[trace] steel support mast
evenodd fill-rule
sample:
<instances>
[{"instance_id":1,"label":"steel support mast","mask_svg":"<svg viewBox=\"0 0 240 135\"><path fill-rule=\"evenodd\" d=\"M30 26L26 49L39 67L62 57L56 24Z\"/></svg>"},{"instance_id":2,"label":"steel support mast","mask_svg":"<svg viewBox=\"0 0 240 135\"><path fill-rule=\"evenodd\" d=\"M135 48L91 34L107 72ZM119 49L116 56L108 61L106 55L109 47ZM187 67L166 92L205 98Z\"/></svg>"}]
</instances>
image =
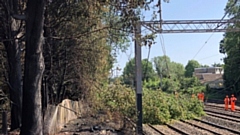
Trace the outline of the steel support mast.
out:
<instances>
[{"instance_id":1,"label":"steel support mast","mask_svg":"<svg viewBox=\"0 0 240 135\"><path fill-rule=\"evenodd\" d=\"M135 27L135 81L136 95L137 117L137 130L136 128L137 134L141 135L143 131L142 124L142 68L141 57L142 59L141 52L141 24L139 23L137 23Z\"/></svg>"}]
</instances>

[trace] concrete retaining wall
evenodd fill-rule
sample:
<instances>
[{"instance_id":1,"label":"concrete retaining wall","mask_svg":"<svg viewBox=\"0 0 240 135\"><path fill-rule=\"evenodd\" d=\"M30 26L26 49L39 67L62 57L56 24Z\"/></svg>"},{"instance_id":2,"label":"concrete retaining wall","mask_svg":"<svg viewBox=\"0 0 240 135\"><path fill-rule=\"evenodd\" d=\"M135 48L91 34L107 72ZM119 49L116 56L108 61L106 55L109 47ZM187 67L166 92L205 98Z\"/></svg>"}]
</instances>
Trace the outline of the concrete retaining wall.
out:
<instances>
[{"instance_id":1,"label":"concrete retaining wall","mask_svg":"<svg viewBox=\"0 0 240 135\"><path fill-rule=\"evenodd\" d=\"M66 123L67 123L71 120L78 118L81 115L82 105L80 101L72 101L68 99L64 99L58 106L50 105L49 104L45 113L44 122L44 135L53 135L60 131Z\"/></svg>"}]
</instances>

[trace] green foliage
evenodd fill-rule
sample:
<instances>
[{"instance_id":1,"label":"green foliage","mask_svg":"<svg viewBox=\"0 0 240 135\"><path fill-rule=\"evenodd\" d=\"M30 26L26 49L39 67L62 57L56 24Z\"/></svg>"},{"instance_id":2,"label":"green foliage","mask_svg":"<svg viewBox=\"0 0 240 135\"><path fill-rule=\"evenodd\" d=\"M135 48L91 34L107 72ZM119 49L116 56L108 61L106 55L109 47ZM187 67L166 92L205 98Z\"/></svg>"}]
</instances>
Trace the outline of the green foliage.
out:
<instances>
[{"instance_id":1,"label":"green foliage","mask_svg":"<svg viewBox=\"0 0 240 135\"><path fill-rule=\"evenodd\" d=\"M183 65L179 63L173 62L171 62L170 64L171 70L170 68L171 74L169 75L173 78L179 79L183 77L184 75L185 70Z\"/></svg>"},{"instance_id":2,"label":"green foliage","mask_svg":"<svg viewBox=\"0 0 240 135\"><path fill-rule=\"evenodd\" d=\"M128 62L127 63L125 67L124 68L123 73L122 77L123 75L123 82L128 85L132 86L134 85L135 71L135 60L134 58L132 59ZM143 82L144 80L148 81L152 79L154 79L155 75L155 71L154 70L151 62L146 59L145 59L143 60L142 61L142 78Z\"/></svg>"},{"instance_id":3,"label":"green foliage","mask_svg":"<svg viewBox=\"0 0 240 135\"><path fill-rule=\"evenodd\" d=\"M193 77L189 78L184 78L180 81L183 82L181 84L181 88L184 89L198 85L200 84L198 83L200 83L196 77Z\"/></svg>"},{"instance_id":4,"label":"green foliage","mask_svg":"<svg viewBox=\"0 0 240 135\"><path fill-rule=\"evenodd\" d=\"M197 98L193 98L192 99L190 95L184 95L180 94L176 97L177 96L173 94L169 94L159 91L160 90L154 91L145 89L144 91L143 102L143 115L144 113L143 119L144 123L157 124L162 124L167 123L174 119L174 120L181 119L190 119L204 115L203 108L203 103L199 102Z\"/></svg>"},{"instance_id":5,"label":"green foliage","mask_svg":"<svg viewBox=\"0 0 240 135\"><path fill-rule=\"evenodd\" d=\"M203 103L199 102L197 98L191 98L191 95L184 95L180 94L177 96L173 94L169 94L161 91L162 90L155 90L143 89L143 122L153 124L162 124L170 122L171 120L182 119L189 119L197 117L204 115L203 108ZM118 83L114 83L106 89L100 90L95 93L95 106L97 110L107 110L113 112L118 111L124 116L131 117L129 118L135 119L136 114L135 105L135 91L125 86Z\"/></svg>"},{"instance_id":6,"label":"green foliage","mask_svg":"<svg viewBox=\"0 0 240 135\"><path fill-rule=\"evenodd\" d=\"M153 79L155 80L152 79L148 81L144 81L143 83L143 87L148 89L155 90L159 89L160 85L160 80L158 79Z\"/></svg>"},{"instance_id":7,"label":"green foliage","mask_svg":"<svg viewBox=\"0 0 240 135\"><path fill-rule=\"evenodd\" d=\"M123 115L134 119L136 115L135 98L135 91L123 85L119 84L119 82L120 81L116 80L116 83L114 83L100 90L96 90L93 95L95 100L94 101L94 106L96 110L102 110L112 112L119 112Z\"/></svg>"},{"instance_id":8,"label":"green foliage","mask_svg":"<svg viewBox=\"0 0 240 135\"><path fill-rule=\"evenodd\" d=\"M216 63L212 64L212 67L224 67L224 64L219 63Z\"/></svg>"},{"instance_id":9,"label":"green foliage","mask_svg":"<svg viewBox=\"0 0 240 135\"><path fill-rule=\"evenodd\" d=\"M189 78L184 78L182 79L180 85L181 83L180 89L181 87L181 92L183 93L194 94L198 93L202 91L204 92L206 89L206 87L200 83L200 82L196 77L193 77Z\"/></svg>"},{"instance_id":10,"label":"green foliage","mask_svg":"<svg viewBox=\"0 0 240 135\"><path fill-rule=\"evenodd\" d=\"M185 77L192 77L193 71L194 73L194 68L199 68L201 65L197 62L199 61L193 60L189 60L186 66L185 67Z\"/></svg>"},{"instance_id":11,"label":"green foliage","mask_svg":"<svg viewBox=\"0 0 240 135\"><path fill-rule=\"evenodd\" d=\"M122 30L126 28L123 25L124 21L120 21L126 17L120 17L116 12L117 5L114 6L110 5L116 2L112 1L78 1L70 0L68 1L60 0L49 2L47 5L45 13L45 21L44 36L47 37L45 42L47 46L44 46L45 69L44 76L47 76L48 80L46 84L52 95L57 94L56 98L62 98L65 94L68 98L76 100L80 97L87 97L88 93L92 88L92 86L97 84L97 80L105 83L109 75L109 71L113 66L116 59L116 55L118 51L125 51L129 44L129 33ZM124 22L126 22L130 23L129 20Z\"/></svg>"},{"instance_id":12,"label":"green foliage","mask_svg":"<svg viewBox=\"0 0 240 135\"><path fill-rule=\"evenodd\" d=\"M175 91L178 91L179 89L180 84L179 83L177 80L173 80L168 78L163 78L162 80L162 84L161 89L165 92L171 93Z\"/></svg>"},{"instance_id":13,"label":"green foliage","mask_svg":"<svg viewBox=\"0 0 240 135\"><path fill-rule=\"evenodd\" d=\"M172 78L176 78L178 79L182 77L184 73L184 66L182 64L171 61L169 57L167 56L157 56L159 57L154 57L153 60L156 71L159 77L166 78L170 76Z\"/></svg>"},{"instance_id":14,"label":"green foliage","mask_svg":"<svg viewBox=\"0 0 240 135\"><path fill-rule=\"evenodd\" d=\"M161 124L170 122L171 115L169 111L168 105L169 103L162 97L165 97L164 93L159 91L155 91L147 90L144 89L143 98L143 122L146 123L157 124Z\"/></svg>"},{"instance_id":15,"label":"green foliage","mask_svg":"<svg viewBox=\"0 0 240 135\"><path fill-rule=\"evenodd\" d=\"M206 68L210 66L208 65L202 65L199 67L206 67Z\"/></svg>"},{"instance_id":16,"label":"green foliage","mask_svg":"<svg viewBox=\"0 0 240 135\"><path fill-rule=\"evenodd\" d=\"M157 56L159 57L154 57L153 60L156 71L159 77L164 77L162 78L169 77L169 68L170 70L169 66L170 62L171 62L169 57L167 56Z\"/></svg>"},{"instance_id":17,"label":"green foliage","mask_svg":"<svg viewBox=\"0 0 240 135\"><path fill-rule=\"evenodd\" d=\"M227 89L233 93L237 94L240 93L240 82L239 84L240 74L239 68L240 54L240 32L228 32L224 34L224 38L220 43L220 47L224 48L224 52L226 53L226 57L224 59L224 64L225 62L224 69L224 86L228 88ZM234 19L238 19L240 18L239 13L240 6L238 0L236 4L235 1L231 0L229 0L226 6L225 10L227 13L229 17L233 17ZM230 28L239 28L239 24L237 23L227 26Z\"/></svg>"}]
</instances>

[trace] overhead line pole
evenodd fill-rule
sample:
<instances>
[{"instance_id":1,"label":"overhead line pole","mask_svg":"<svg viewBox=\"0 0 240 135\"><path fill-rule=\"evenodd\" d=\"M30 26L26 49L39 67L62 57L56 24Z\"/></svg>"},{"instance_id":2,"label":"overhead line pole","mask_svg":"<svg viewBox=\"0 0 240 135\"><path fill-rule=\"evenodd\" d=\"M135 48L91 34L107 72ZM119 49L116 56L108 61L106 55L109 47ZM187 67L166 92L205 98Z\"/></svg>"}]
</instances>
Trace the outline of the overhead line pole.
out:
<instances>
[{"instance_id":1,"label":"overhead line pole","mask_svg":"<svg viewBox=\"0 0 240 135\"><path fill-rule=\"evenodd\" d=\"M136 129L137 135L142 135L143 131L142 124L142 69L141 58L142 60L141 51L141 25L138 21L137 24L135 26L135 81L136 95L137 117L137 127Z\"/></svg>"}]
</instances>

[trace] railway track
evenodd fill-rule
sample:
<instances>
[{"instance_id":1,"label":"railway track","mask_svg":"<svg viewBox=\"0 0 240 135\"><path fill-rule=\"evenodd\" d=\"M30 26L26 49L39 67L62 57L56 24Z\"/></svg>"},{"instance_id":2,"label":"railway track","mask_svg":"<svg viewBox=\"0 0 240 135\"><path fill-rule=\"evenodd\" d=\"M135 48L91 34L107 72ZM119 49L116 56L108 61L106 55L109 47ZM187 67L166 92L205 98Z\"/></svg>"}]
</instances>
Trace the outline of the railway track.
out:
<instances>
[{"instance_id":1,"label":"railway track","mask_svg":"<svg viewBox=\"0 0 240 135\"><path fill-rule=\"evenodd\" d=\"M220 112L216 112L205 110L205 112L208 116L217 117L218 118L227 120L236 122L240 123L240 116L231 115L227 114L224 114Z\"/></svg>"},{"instance_id":2,"label":"railway track","mask_svg":"<svg viewBox=\"0 0 240 135\"><path fill-rule=\"evenodd\" d=\"M223 100L215 99L207 99L206 103L207 101L207 103L220 104L224 104L224 101ZM238 106L240 106L240 101L238 100L234 103Z\"/></svg>"},{"instance_id":3,"label":"railway track","mask_svg":"<svg viewBox=\"0 0 240 135\"><path fill-rule=\"evenodd\" d=\"M190 135L183 130L181 130L169 124L163 125L152 125L148 124L143 127L148 130L144 133L149 133L146 135L151 135L149 134L154 135Z\"/></svg>"},{"instance_id":4,"label":"railway track","mask_svg":"<svg viewBox=\"0 0 240 135\"><path fill-rule=\"evenodd\" d=\"M209 128L202 126L199 125L199 123L190 122L190 121L181 120L181 121L190 125L196 127L200 129L205 130L213 134L217 135L221 135L221 134L211 129L211 131Z\"/></svg>"},{"instance_id":5,"label":"railway track","mask_svg":"<svg viewBox=\"0 0 240 135\"><path fill-rule=\"evenodd\" d=\"M240 133L240 131L238 130L232 129L225 126L220 125L212 122L210 122L206 120L194 119L194 121L196 121L209 125L217 128L226 130L227 131L231 132L231 134L235 134L239 135Z\"/></svg>"},{"instance_id":6,"label":"railway track","mask_svg":"<svg viewBox=\"0 0 240 135\"><path fill-rule=\"evenodd\" d=\"M224 108L223 104L222 106L220 106L206 103L204 106L206 107L219 109L223 110ZM234 112L239 113L240 113L240 109L236 108L235 110L237 110ZM228 106L230 107L230 105ZM228 109L230 110L230 108Z\"/></svg>"},{"instance_id":7,"label":"railway track","mask_svg":"<svg viewBox=\"0 0 240 135\"><path fill-rule=\"evenodd\" d=\"M226 111L225 111L223 107L219 106L210 105L206 105L204 111L205 109L206 116L203 116L201 119L185 120L174 121L172 124L160 125L150 125L148 124L143 127L149 131L150 132L146 132L149 133L144 135L194 135L196 135L194 134L201 135L240 135L240 113L239 108L236 112Z\"/></svg>"},{"instance_id":8,"label":"railway track","mask_svg":"<svg viewBox=\"0 0 240 135\"><path fill-rule=\"evenodd\" d=\"M146 134L145 135L186 135L195 135L197 134L202 135L200 134L209 135L239 135L240 133L240 131L216 124L206 121L207 120L193 119L195 120L185 121L187 120L182 120L179 122L174 123L174 124L162 126L156 125L146 125L145 128L147 127L150 132L146 132ZM151 130L153 131L150 131Z\"/></svg>"},{"instance_id":9,"label":"railway track","mask_svg":"<svg viewBox=\"0 0 240 135\"><path fill-rule=\"evenodd\" d=\"M164 135L166 134L152 125L148 124L145 126L147 126L152 129L155 133L155 134Z\"/></svg>"}]
</instances>

